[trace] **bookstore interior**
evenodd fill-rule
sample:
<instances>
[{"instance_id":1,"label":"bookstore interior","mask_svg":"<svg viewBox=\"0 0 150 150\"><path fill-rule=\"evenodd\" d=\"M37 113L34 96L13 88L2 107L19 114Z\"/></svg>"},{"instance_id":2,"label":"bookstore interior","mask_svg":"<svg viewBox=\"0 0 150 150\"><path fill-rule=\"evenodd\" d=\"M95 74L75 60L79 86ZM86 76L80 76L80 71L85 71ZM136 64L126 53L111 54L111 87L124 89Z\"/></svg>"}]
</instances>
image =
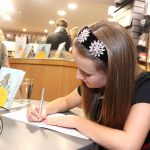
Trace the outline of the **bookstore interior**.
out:
<instances>
[{"instance_id":1,"label":"bookstore interior","mask_svg":"<svg viewBox=\"0 0 150 150\"><path fill-rule=\"evenodd\" d=\"M4 30L5 40L3 42L6 46L8 54L10 66L12 68L20 69L25 71L26 73L25 77L35 79L32 94L32 99L39 99L42 87L48 88L54 92L50 93L46 92L45 98L46 100L53 99L59 96L63 96L75 88L80 82L75 80L76 69L77 69L75 64L71 55L71 51L66 51L65 46L67 42L63 42L59 44L57 49L52 49L52 43L46 43L46 40L48 33L37 33L39 32L34 33L25 31L23 32L4 29L2 28L3 32ZM123 26L128 30L132 37L135 43L137 50L137 57L139 64L143 69L150 70L149 64L150 62L150 5L150 1L146 0L147 1L133 0L114 0L112 5L108 5L107 10L107 20L117 22ZM49 86L53 84L53 87ZM54 75L57 73L58 76Z\"/></svg>"},{"instance_id":2,"label":"bookstore interior","mask_svg":"<svg viewBox=\"0 0 150 150\"><path fill-rule=\"evenodd\" d=\"M76 149L85 150L99 149L101 139L107 149L119 149L124 148L123 144L127 145L127 149L139 149L138 144L143 142L139 141L146 135L145 131L149 130L149 122L146 120L149 116L145 102L145 95L141 92L149 93L149 77L148 71L150 71L150 0L86 0L87 5L84 0L76 0L77 3L72 3L65 6L68 1L64 0L59 1L55 0L55 5L50 5L54 1L46 0L28 0L30 1L12 0L17 2L16 8L18 13L14 13L21 21L20 25L16 20L15 15L13 21L7 13L6 8L11 10L10 4L11 0L0 0L0 32L4 33L5 38L1 40L0 34L0 54L6 46L7 56L7 66L1 63L0 78L0 149L23 150L40 150L44 149L65 150L72 150ZM99 19L116 22L128 30L134 43L128 43L130 42L128 36L118 28L109 33L115 33L107 39L115 47L118 43L118 37L124 38L119 45L120 53L116 47L111 52L107 50L107 46L95 36L86 24L91 24ZM137 73L135 67L135 62L133 59L134 44L136 47L137 60L139 67L145 70L141 73L139 79L143 79L141 83L135 85L135 72ZM88 54L82 51L83 57L80 52L72 51L72 43L74 37L78 37L78 43L87 50ZM49 30L45 29L38 32L38 24L45 23L38 18L44 19L48 16L55 16L55 19L47 21L48 28L53 27ZM143 101L133 103L131 97L136 90L138 94L133 99L140 97ZM109 32L108 28L107 28L95 32L104 33L104 40ZM150 136L150 131L146 139L148 150L150 146L149 140ZM56 16L54 10L59 7L65 9L58 11ZM32 11L36 12L36 21L32 17ZM65 33L65 41L61 36L57 37L53 35L60 35ZM86 73L85 68L92 69L91 73ZM144 79L141 74L144 72L147 73ZM110 30L115 26L107 26ZM81 76L81 80L77 80L77 76ZM143 82L147 86L144 90L143 86ZM115 45L110 39L114 40L117 44ZM112 60L109 64L108 58L112 58ZM46 104L51 101L50 105L42 106ZM32 6L24 4L29 2ZM14 29L11 29L11 24L13 24ZM56 43L58 48L53 48ZM128 54L123 51L128 49ZM102 62L105 57L107 62ZM119 148L115 145L116 141L119 146ZM105 37L105 29L108 31ZM71 36L71 30L75 32ZM139 109L139 105L145 106ZM106 146L110 145L113 143L111 148ZM142 135L135 138L137 134ZM70 23L68 28L67 20ZM55 103L60 107L56 108ZM48 6L44 8L44 3ZM20 31L16 29L20 26ZM101 64L101 68L96 64ZM131 68L127 70L121 68ZM139 114L139 110L144 113ZM11 21L7 24L6 20ZM78 120L79 116L83 119ZM117 40L113 39L115 35ZM120 45L122 42L125 46ZM136 85L139 86L137 91ZM22 9L18 7L22 5ZM91 55L85 57L83 55ZM118 56L122 56L120 60ZM52 42L47 42L51 39ZM55 123L55 118L58 123ZM107 131L111 132L108 135ZM139 142L137 145L136 140ZM58 25L58 19L60 24ZM68 49L68 43L70 44Z\"/></svg>"}]
</instances>

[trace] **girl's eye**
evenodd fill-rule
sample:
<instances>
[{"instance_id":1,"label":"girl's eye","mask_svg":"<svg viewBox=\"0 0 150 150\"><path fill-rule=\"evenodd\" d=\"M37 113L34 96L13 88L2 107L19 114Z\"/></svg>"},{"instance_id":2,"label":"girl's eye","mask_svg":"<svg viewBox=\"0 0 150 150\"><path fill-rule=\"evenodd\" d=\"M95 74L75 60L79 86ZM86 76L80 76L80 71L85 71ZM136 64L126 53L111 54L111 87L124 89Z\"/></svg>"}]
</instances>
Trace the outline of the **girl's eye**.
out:
<instances>
[{"instance_id":1,"label":"girl's eye","mask_svg":"<svg viewBox=\"0 0 150 150\"><path fill-rule=\"evenodd\" d=\"M85 73L84 72L85 76L89 76L88 77L92 75Z\"/></svg>"},{"instance_id":2,"label":"girl's eye","mask_svg":"<svg viewBox=\"0 0 150 150\"><path fill-rule=\"evenodd\" d=\"M83 71L79 69L80 73L84 76L88 76L87 77L91 76L91 74L86 73Z\"/></svg>"},{"instance_id":3,"label":"girl's eye","mask_svg":"<svg viewBox=\"0 0 150 150\"><path fill-rule=\"evenodd\" d=\"M86 76L90 76L90 74L88 74L82 71L83 75Z\"/></svg>"}]
</instances>

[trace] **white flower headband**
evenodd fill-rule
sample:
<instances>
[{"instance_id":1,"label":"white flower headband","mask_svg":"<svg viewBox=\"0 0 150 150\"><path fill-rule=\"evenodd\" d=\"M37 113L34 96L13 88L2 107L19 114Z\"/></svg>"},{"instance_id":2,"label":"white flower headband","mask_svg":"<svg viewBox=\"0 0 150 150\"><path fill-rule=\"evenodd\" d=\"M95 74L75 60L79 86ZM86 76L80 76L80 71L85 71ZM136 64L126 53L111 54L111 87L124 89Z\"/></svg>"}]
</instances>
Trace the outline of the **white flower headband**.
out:
<instances>
[{"instance_id":1,"label":"white flower headband","mask_svg":"<svg viewBox=\"0 0 150 150\"><path fill-rule=\"evenodd\" d=\"M95 57L97 57L103 61L107 63L108 60L107 51L105 44L101 41L99 41L97 37L91 32L88 26L86 26L82 28L78 34L78 41L86 47L91 54L92 55Z\"/></svg>"}]
</instances>

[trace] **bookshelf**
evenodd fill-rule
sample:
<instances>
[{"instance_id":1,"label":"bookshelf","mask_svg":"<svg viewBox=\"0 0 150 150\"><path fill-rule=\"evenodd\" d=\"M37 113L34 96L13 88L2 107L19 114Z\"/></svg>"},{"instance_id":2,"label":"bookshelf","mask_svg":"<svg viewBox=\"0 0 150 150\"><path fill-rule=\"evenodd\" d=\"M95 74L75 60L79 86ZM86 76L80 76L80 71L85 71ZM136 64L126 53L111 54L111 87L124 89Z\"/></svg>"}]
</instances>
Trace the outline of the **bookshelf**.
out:
<instances>
[{"instance_id":1,"label":"bookshelf","mask_svg":"<svg viewBox=\"0 0 150 150\"><path fill-rule=\"evenodd\" d=\"M113 14L111 19L117 22L128 29L128 31L133 39L137 49L137 57L139 65L142 69L150 71L150 10L147 8L150 8L150 1L140 0L121 0L120 3L115 3L116 5L116 10L114 10ZM117 0L116 2L118 2Z\"/></svg>"},{"instance_id":2,"label":"bookshelf","mask_svg":"<svg viewBox=\"0 0 150 150\"><path fill-rule=\"evenodd\" d=\"M140 38L139 39L138 45L139 49L138 53L139 55L139 64L144 67L146 71L147 70L150 71L150 16L145 16L145 22L142 29ZM144 35L146 36L142 37L144 33Z\"/></svg>"}]
</instances>

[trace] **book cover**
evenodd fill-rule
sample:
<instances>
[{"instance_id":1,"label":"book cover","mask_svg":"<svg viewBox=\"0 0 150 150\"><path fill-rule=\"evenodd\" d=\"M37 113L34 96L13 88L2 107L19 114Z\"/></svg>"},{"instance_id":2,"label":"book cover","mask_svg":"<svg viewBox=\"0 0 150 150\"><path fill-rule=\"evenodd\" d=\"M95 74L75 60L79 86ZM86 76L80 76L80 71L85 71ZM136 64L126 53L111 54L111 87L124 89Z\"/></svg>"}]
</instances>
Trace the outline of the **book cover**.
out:
<instances>
[{"instance_id":1,"label":"book cover","mask_svg":"<svg viewBox=\"0 0 150 150\"><path fill-rule=\"evenodd\" d=\"M35 54L38 50L39 44L33 44L31 43L27 45L26 49L26 53L25 57L31 58L35 58Z\"/></svg>"},{"instance_id":2,"label":"book cover","mask_svg":"<svg viewBox=\"0 0 150 150\"><path fill-rule=\"evenodd\" d=\"M21 58L26 46L26 44L27 38L25 37L17 37L16 40L15 53L14 57L17 58Z\"/></svg>"},{"instance_id":3,"label":"book cover","mask_svg":"<svg viewBox=\"0 0 150 150\"><path fill-rule=\"evenodd\" d=\"M61 54L62 51L66 49L65 48L66 42L62 42L64 43L59 44L58 48L55 54L54 53L54 58L59 58Z\"/></svg>"},{"instance_id":4,"label":"book cover","mask_svg":"<svg viewBox=\"0 0 150 150\"><path fill-rule=\"evenodd\" d=\"M2 107L8 109L9 109L19 88L24 77L25 73L25 72L21 70L15 69L4 67L3 66L0 70L0 107Z\"/></svg>"},{"instance_id":5,"label":"book cover","mask_svg":"<svg viewBox=\"0 0 150 150\"><path fill-rule=\"evenodd\" d=\"M38 45L38 50L36 52L35 58L48 58L49 56L50 51L51 47L51 44L38 44L39 46Z\"/></svg>"},{"instance_id":6,"label":"book cover","mask_svg":"<svg viewBox=\"0 0 150 150\"><path fill-rule=\"evenodd\" d=\"M26 44L25 48L21 56L23 58L29 58L27 57L31 58L31 55L33 57L34 52L34 48L33 44Z\"/></svg>"}]
</instances>

